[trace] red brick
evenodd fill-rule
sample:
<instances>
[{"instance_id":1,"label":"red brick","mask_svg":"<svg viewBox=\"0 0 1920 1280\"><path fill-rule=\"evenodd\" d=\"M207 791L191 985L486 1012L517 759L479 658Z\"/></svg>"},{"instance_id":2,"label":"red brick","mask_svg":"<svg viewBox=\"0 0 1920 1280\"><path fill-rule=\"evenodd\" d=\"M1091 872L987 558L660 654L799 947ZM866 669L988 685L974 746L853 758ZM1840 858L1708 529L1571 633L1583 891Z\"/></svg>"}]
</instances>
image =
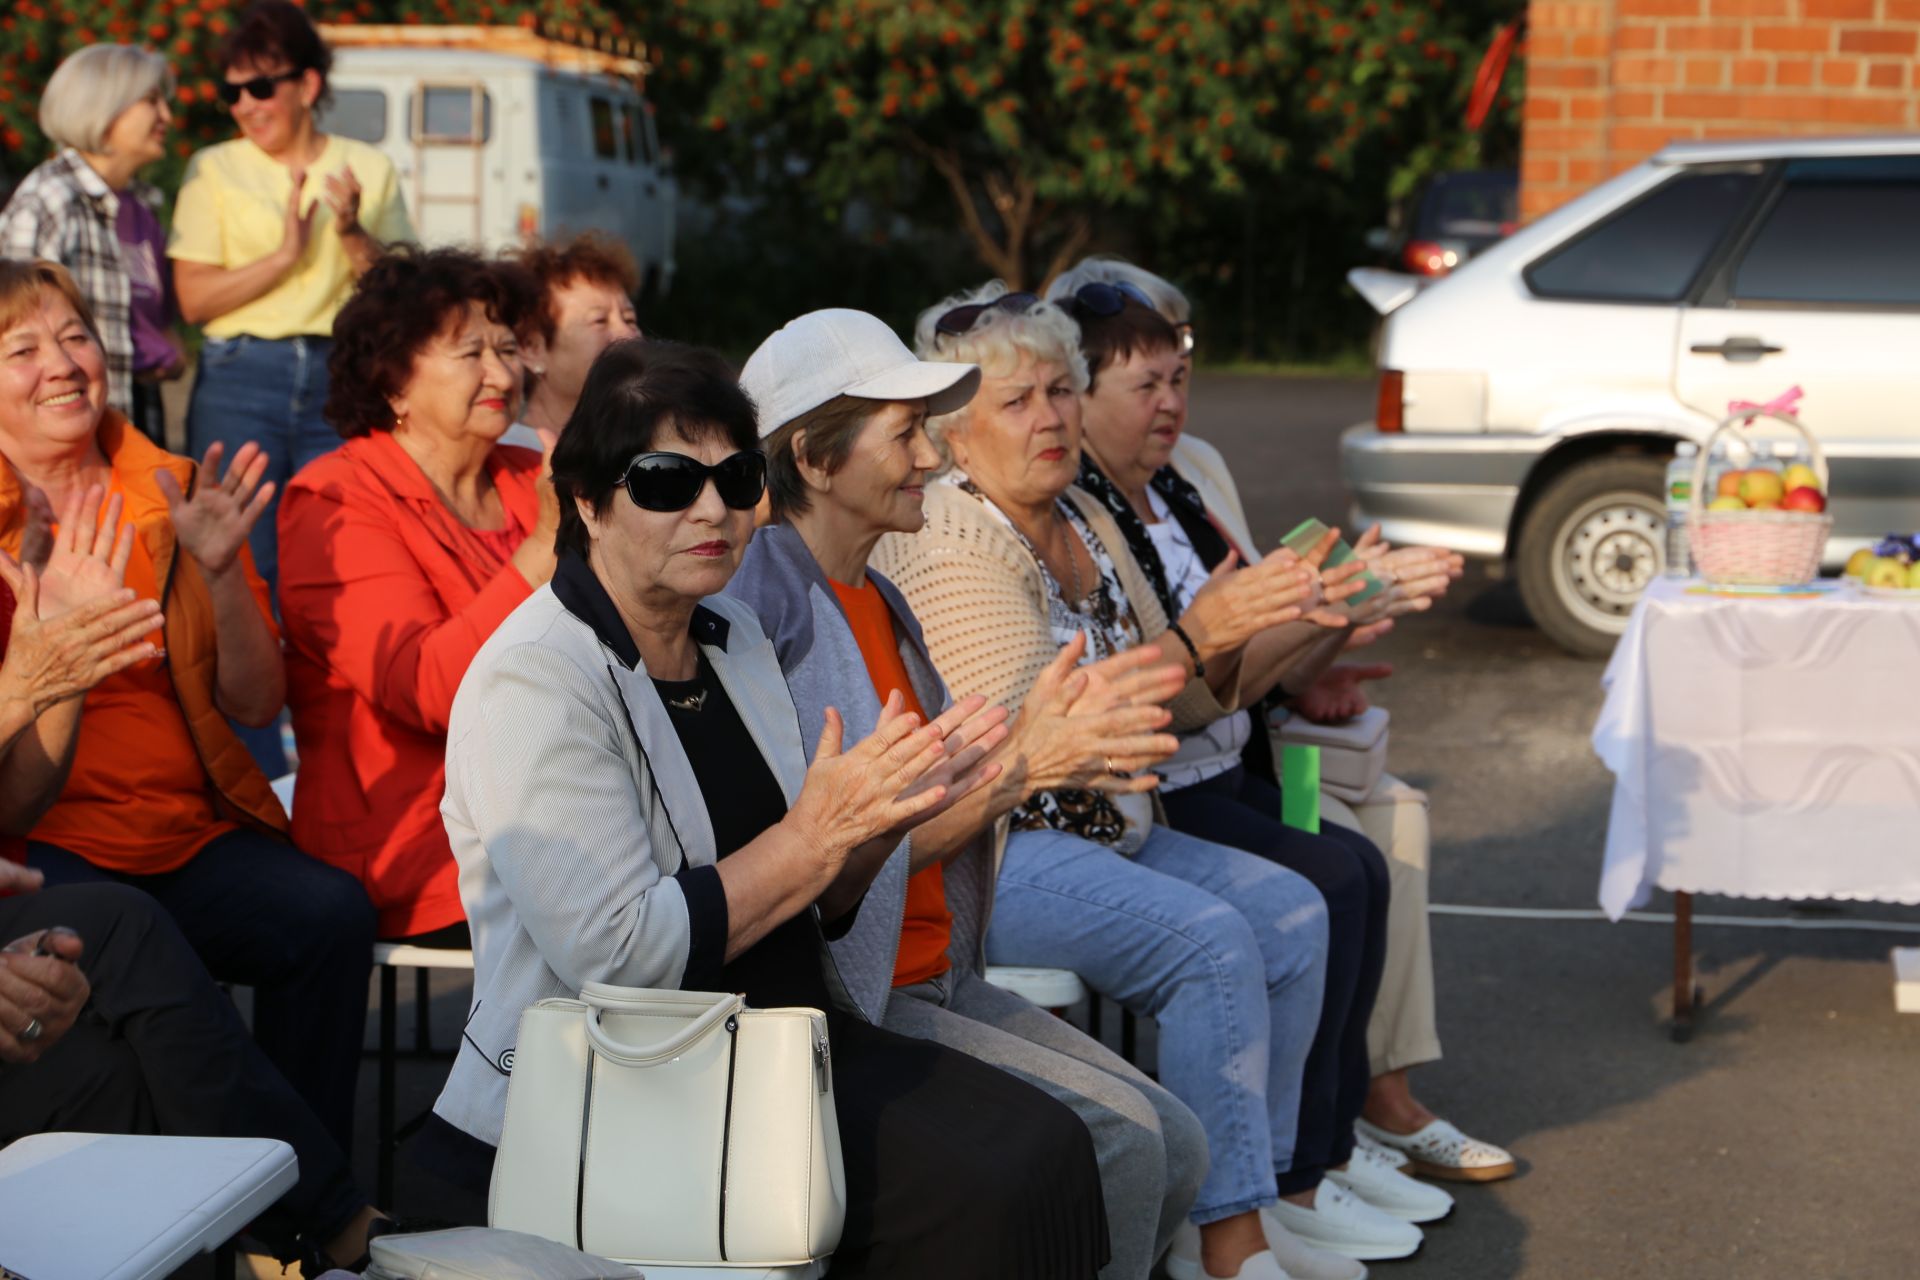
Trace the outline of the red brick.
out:
<instances>
[{"instance_id":1,"label":"red brick","mask_svg":"<svg viewBox=\"0 0 1920 1280\"><path fill-rule=\"evenodd\" d=\"M1759 26L1752 29L1752 48L1757 52L1827 52L1832 46L1832 30L1824 26L1809 27L1791 26Z\"/></svg>"},{"instance_id":2,"label":"red brick","mask_svg":"<svg viewBox=\"0 0 1920 1280\"><path fill-rule=\"evenodd\" d=\"M1711 23L1698 25L1667 25L1663 32L1665 47L1670 52L1708 51L1737 52L1744 48L1744 30L1739 24Z\"/></svg>"},{"instance_id":3,"label":"red brick","mask_svg":"<svg viewBox=\"0 0 1920 1280\"><path fill-rule=\"evenodd\" d=\"M1871 28L1849 28L1840 32L1839 47L1842 52L1906 55L1913 55L1920 43L1914 32Z\"/></svg>"},{"instance_id":4,"label":"red brick","mask_svg":"<svg viewBox=\"0 0 1920 1280\"><path fill-rule=\"evenodd\" d=\"M1618 12L1623 16L1686 17L1698 17L1702 15L1703 0L1619 0Z\"/></svg>"},{"instance_id":5,"label":"red brick","mask_svg":"<svg viewBox=\"0 0 1920 1280\"><path fill-rule=\"evenodd\" d=\"M1827 100L1823 114L1824 120L1837 125L1860 125L1890 127L1908 125L1911 120L1911 101L1904 97L1891 98L1873 97L1835 97Z\"/></svg>"},{"instance_id":6,"label":"red brick","mask_svg":"<svg viewBox=\"0 0 1920 1280\"><path fill-rule=\"evenodd\" d=\"M1687 125L1637 126L1618 125L1609 131L1609 148L1610 152L1630 154L1636 157L1643 157L1657 151L1674 139L1692 136L1692 130Z\"/></svg>"},{"instance_id":7,"label":"red brick","mask_svg":"<svg viewBox=\"0 0 1920 1280\"><path fill-rule=\"evenodd\" d=\"M1612 0L1539 0L1531 5L1529 14L1530 26L1537 30L1600 30L1605 28L1611 20L1613 7Z\"/></svg>"},{"instance_id":8,"label":"red brick","mask_svg":"<svg viewBox=\"0 0 1920 1280\"><path fill-rule=\"evenodd\" d=\"M1558 123L1567 116L1567 103L1564 97L1552 94L1530 92L1524 96L1522 107L1522 118L1525 123Z\"/></svg>"},{"instance_id":9,"label":"red brick","mask_svg":"<svg viewBox=\"0 0 1920 1280\"><path fill-rule=\"evenodd\" d=\"M1568 158L1566 165L1566 178L1570 183L1584 187L1593 185L1600 181L1603 176L1603 167L1599 159L1587 157Z\"/></svg>"},{"instance_id":10,"label":"red brick","mask_svg":"<svg viewBox=\"0 0 1920 1280\"><path fill-rule=\"evenodd\" d=\"M1905 65L1900 63L1877 63L1869 67L1867 82L1870 88L1883 89L1905 89L1907 80Z\"/></svg>"},{"instance_id":11,"label":"red brick","mask_svg":"<svg viewBox=\"0 0 1920 1280\"><path fill-rule=\"evenodd\" d=\"M1679 67L1677 60L1661 57L1636 57L1617 57L1612 64L1612 83L1616 85L1640 85L1663 86L1677 83Z\"/></svg>"},{"instance_id":12,"label":"red brick","mask_svg":"<svg viewBox=\"0 0 1920 1280\"><path fill-rule=\"evenodd\" d=\"M1612 51L1608 37L1600 34L1582 33L1571 36L1570 55L1575 58L1594 59L1604 59L1611 56Z\"/></svg>"},{"instance_id":13,"label":"red brick","mask_svg":"<svg viewBox=\"0 0 1920 1280\"><path fill-rule=\"evenodd\" d=\"M1830 98L1816 94L1773 93L1741 94L1733 111L1725 114L1744 120L1790 122L1818 120Z\"/></svg>"},{"instance_id":14,"label":"red brick","mask_svg":"<svg viewBox=\"0 0 1920 1280\"><path fill-rule=\"evenodd\" d=\"M1603 143L1600 128L1589 126L1557 126L1541 125L1527 128L1525 139L1525 149L1530 154L1599 151Z\"/></svg>"},{"instance_id":15,"label":"red brick","mask_svg":"<svg viewBox=\"0 0 1920 1280\"><path fill-rule=\"evenodd\" d=\"M1920 0L1884 0L1886 7L1884 19L1895 22L1920 22Z\"/></svg>"},{"instance_id":16,"label":"red brick","mask_svg":"<svg viewBox=\"0 0 1920 1280\"><path fill-rule=\"evenodd\" d=\"M1602 82L1600 65L1529 62L1526 70L1529 90L1537 87L1578 89L1599 87Z\"/></svg>"},{"instance_id":17,"label":"red brick","mask_svg":"<svg viewBox=\"0 0 1920 1280\"><path fill-rule=\"evenodd\" d=\"M1769 80L1770 63L1766 60L1757 58L1738 58L1733 60L1731 70L1731 83L1737 87L1750 87L1766 85Z\"/></svg>"},{"instance_id":18,"label":"red brick","mask_svg":"<svg viewBox=\"0 0 1920 1280\"><path fill-rule=\"evenodd\" d=\"M1650 51L1658 47L1661 28L1655 25L1640 23L1624 23L1614 33L1614 48L1616 52L1631 52ZM1920 0L1912 0L1916 4L1920 4Z\"/></svg>"},{"instance_id":19,"label":"red brick","mask_svg":"<svg viewBox=\"0 0 1920 1280\"><path fill-rule=\"evenodd\" d=\"M1671 92L1662 95L1662 109L1664 118L1671 121L1690 120L1714 120L1730 118L1736 113L1738 97L1727 93Z\"/></svg>"},{"instance_id":20,"label":"red brick","mask_svg":"<svg viewBox=\"0 0 1920 1280\"><path fill-rule=\"evenodd\" d=\"M1561 32L1534 30L1527 36L1523 52L1527 60L1531 62L1562 59L1569 55L1569 36Z\"/></svg>"},{"instance_id":21,"label":"red brick","mask_svg":"<svg viewBox=\"0 0 1920 1280\"><path fill-rule=\"evenodd\" d=\"M1709 11L1714 18L1784 18L1792 16L1787 0L1710 0Z\"/></svg>"},{"instance_id":22,"label":"red brick","mask_svg":"<svg viewBox=\"0 0 1920 1280\"><path fill-rule=\"evenodd\" d=\"M1529 135L1526 140L1526 156L1522 163L1522 180L1525 187L1531 189L1537 184L1561 182L1563 174L1562 163L1558 157L1538 154L1533 138Z\"/></svg>"},{"instance_id":23,"label":"red brick","mask_svg":"<svg viewBox=\"0 0 1920 1280\"><path fill-rule=\"evenodd\" d=\"M1686 58L1683 67L1683 83L1690 88L1716 88L1725 87L1727 83L1727 64L1724 58Z\"/></svg>"},{"instance_id":24,"label":"red brick","mask_svg":"<svg viewBox=\"0 0 1920 1280\"><path fill-rule=\"evenodd\" d=\"M1859 19L1872 20L1875 16L1875 0L1803 0L1804 8L1803 17L1810 20Z\"/></svg>"},{"instance_id":25,"label":"red brick","mask_svg":"<svg viewBox=\"0 0 1920 1280\"><path fill-rule=\"evenodd\" d=\"M1776 61L1774 69L1774 83L1780 87L1810 87L1813 82L1814 65L1812 60L1807 58L1782 58Z\"/></svg>"},{"instance_id":26,"label":"red brick","mask_svg":"<svg viewBox=\"0 0 1920 1280\"><path fill-rule=\"evenodd\" d=\"M1819 82L1823 87L1852 89L1858 85L1862 65L1854 59L1827 58L1821 60L1819 70Z\"/></svg>"},{"instance_id":27,"label":"red brick","mask_svg":"<svg viewBox=\"0 0 1920 1280\"><path fill-rule=\"evenodd\" d=\"M1613 118L1620 121L1645 120L1653 118L1656 107L1655 95L1651 92L1633 91L1618 91L1612 96Z\"/></svg>"}]
</instances>

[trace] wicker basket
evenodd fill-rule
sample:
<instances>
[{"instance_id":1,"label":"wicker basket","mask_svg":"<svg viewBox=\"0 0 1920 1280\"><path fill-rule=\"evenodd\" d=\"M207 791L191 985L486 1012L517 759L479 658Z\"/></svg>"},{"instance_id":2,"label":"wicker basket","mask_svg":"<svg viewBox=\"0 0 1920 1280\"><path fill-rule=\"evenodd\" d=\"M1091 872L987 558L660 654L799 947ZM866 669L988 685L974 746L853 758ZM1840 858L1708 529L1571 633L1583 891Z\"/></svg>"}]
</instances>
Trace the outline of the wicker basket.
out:
<instances>
[{"instance_id":1,"label":"wicker basket","mask_svg":"<svg viewBox=\"0 0 1920 1280\"><path fill-rule=\"evenodd\" d=\"M1688 529L1691 556L1698 572L1709 582L1723 584L1786 586L1806 583L1817 577L1833 519L1829 513L1778 511L1706 511L1705 506L1707 469L1713 448L1721 435L1761 416L1781 422L1805 438L1823 493L1828 489L1829 473L1823 449L1796 417L1776 409L1744 409L1722 420L1700 449L1693 476Z\"/></svg>"}]
</instances>

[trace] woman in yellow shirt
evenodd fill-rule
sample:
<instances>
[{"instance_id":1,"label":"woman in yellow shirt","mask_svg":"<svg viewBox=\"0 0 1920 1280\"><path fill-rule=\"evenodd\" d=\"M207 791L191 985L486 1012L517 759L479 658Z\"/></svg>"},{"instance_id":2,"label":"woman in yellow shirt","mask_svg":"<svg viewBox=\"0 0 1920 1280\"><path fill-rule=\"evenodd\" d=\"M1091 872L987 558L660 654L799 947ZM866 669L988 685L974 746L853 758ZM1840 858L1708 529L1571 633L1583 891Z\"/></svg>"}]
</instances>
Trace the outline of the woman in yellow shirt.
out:
<instances>
[{"instance_id":1,"label":"woman in yellow shirt","mask_svg":"<svg viewBox=\"0 0 1920 1280\"><path fill-rule=\"evenodd\" d=\"M286 0L259 0L241 16L219 53L222 93L242 136L201 150L190 161L177 201L168 252L183 317L206 333L188 418L190 452L199 457L214 442L225 443L229 456L246 441L257 442L269 458L268 478L279 489L309 461L341 443L323 417L332 322L358 279L388 243L413 237L393 166L379 150L354 140L320 133L313 112L326 96L331 53L302 9ZM251 543L257 567L271 588L278 581L275 518L272 509L254 526Z\"/></svg>"}]
</instances>

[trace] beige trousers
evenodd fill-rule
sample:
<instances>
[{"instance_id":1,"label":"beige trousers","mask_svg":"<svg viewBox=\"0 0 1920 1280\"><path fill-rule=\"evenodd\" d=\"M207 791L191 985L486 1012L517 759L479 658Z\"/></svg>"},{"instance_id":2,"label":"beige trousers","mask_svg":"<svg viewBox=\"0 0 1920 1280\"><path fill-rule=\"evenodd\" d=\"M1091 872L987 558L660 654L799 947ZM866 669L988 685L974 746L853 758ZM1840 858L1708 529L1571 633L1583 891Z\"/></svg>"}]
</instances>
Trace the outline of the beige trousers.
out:
<instances>
[{"instance_id":1,"label":"beige trousers","mask_svg":"<svg viewBox=\"0 0 1920 1280\"><path fill-rule=\"evenodd\" d=\"M1323 791L1321 798L1321 818L1363 832L1386 856L1390 877L1391 899L1384 973L1367 1034L1373 1076L1438 1060L1442 1055L1438 1037L1428 911L1430 850L1427 798L1423 792L1390 775L1384 775L1365 801L1353 806Z\"/></svg>"}]
</instances>

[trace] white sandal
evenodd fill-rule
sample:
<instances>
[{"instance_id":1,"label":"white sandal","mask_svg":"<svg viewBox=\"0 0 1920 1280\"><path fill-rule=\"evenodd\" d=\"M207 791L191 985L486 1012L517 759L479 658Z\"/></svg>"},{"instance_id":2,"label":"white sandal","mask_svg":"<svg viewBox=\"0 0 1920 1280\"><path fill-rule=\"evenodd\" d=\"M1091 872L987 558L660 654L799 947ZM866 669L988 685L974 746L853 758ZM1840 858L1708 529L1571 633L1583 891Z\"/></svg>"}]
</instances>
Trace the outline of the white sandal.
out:
<instances>
[{"instance_id":1,"label":"white sandal","mask_svg":"<svg viewBox=\"0 0 1920 1280\"><path fill-rule=\"evenodd\" d=\"M1468 1182L1492 1182L1512 1177L1519 1170L1514 1157L1504 1149L1467 1136L1449 1122L1438 1118L1412 1135L1394 1134L1362 1120L1357 1121L1356 1131L1364 1137L1408 1156L1411 1173L1435 1179Z\"/></svg>"}]
</instances>

